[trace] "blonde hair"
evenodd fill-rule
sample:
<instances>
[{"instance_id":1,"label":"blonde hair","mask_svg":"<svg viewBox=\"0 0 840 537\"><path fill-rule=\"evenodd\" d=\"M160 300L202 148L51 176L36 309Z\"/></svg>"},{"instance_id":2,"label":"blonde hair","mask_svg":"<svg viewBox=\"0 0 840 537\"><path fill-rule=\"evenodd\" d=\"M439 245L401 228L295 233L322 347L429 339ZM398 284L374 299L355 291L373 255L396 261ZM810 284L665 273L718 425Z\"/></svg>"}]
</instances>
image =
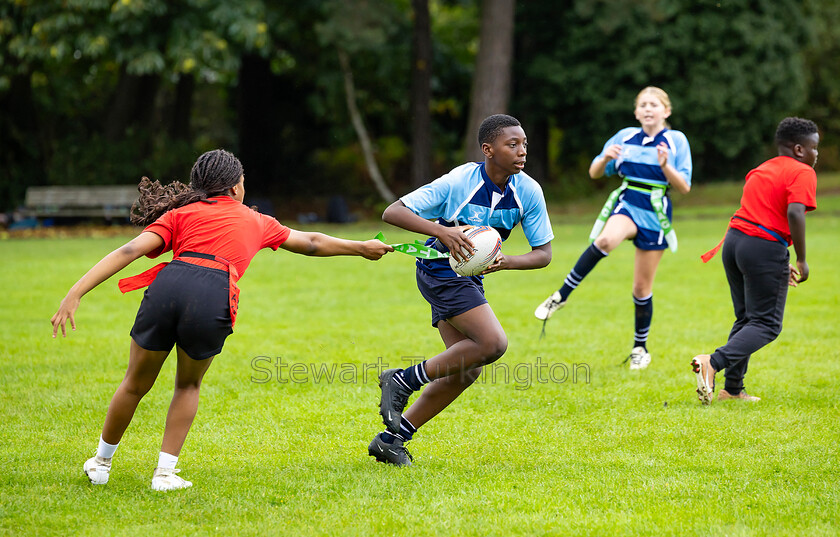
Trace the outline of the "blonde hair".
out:
<instances>
[{"instance_id":1,"label":"blonde hair","mask_svg":"<svg viewBox=\"0 0 840 537\"><path fill-rule=\"evenodd\" d=\"M634 101L634 106L638 106L639 101L642 95L649 93L659 100L668 111L672 110L671 102L667 93L659 87L651 86L647 86L638 93ZM670 123L666 120L664 122L665 127L670 129L671 127Z\"/></svg>"},{"instance_id":2,"label":"blonde hair","mask_svg":"<svg viewBox=\"0 0 840 537\"><path fill-rule=\"evenodd\" d=\"M668 95L665 91L660 88L653 86L648 86L641 90L637 95L634 101L634 106L638 105L639 100L643 94L648 93L652 94L656 98L661 101L665 108L670 109L672 108L670 99Z\"/></svg>"}]
</instances>

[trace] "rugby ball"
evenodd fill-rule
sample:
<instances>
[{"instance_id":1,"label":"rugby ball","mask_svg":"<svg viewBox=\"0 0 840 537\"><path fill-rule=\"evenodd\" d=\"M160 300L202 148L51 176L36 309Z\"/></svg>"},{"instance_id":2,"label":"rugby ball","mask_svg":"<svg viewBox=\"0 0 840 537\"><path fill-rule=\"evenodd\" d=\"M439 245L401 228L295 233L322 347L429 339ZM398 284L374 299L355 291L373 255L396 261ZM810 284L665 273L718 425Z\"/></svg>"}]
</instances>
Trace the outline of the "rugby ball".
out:
<instances>
[{"instance_id":1,"label":"rugby ball","mask_svg":"<svg viewBox=\"0 0 840 537\"><path fill-rule=\"evenodd\" d=\"M474 250L465 261L459 262L450 255L449 261L450 265L455 272L462 276L473 276L478 275L493 263L499 255L501 251L502 241L498 232L493 228L489 226L475 226L464 231L464 233L474 245Z\"/></svg>"}]
</instances>

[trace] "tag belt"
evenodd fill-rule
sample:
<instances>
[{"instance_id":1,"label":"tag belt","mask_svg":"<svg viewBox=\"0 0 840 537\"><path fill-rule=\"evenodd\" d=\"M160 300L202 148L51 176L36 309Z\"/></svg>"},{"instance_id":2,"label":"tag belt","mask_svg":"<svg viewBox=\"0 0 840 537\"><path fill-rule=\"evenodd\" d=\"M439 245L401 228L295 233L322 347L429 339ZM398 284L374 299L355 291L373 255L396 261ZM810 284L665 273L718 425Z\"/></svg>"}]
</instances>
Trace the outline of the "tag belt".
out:
<instances>
[{"instance_id":1,"label":"tag belt","mask_svg":"<svg viewBox=\"0 0 840 537\"><path fill-rule=\"evenodd\" d=\"M229 290L228 298L231 320L231 328L235 325L236 316L238 309L240 291L236 283L239 277L238 272L233 264L221 256L196 252L183 252L172 260L181 260L181 258L198 258L210 260L225 266L228 273ZM119 280L118 285L121 292L124 293L149 286L154 280L162 269L170 263L165 262L157 265L137 275L125 278Z\"/></svg>"}]
</instances>

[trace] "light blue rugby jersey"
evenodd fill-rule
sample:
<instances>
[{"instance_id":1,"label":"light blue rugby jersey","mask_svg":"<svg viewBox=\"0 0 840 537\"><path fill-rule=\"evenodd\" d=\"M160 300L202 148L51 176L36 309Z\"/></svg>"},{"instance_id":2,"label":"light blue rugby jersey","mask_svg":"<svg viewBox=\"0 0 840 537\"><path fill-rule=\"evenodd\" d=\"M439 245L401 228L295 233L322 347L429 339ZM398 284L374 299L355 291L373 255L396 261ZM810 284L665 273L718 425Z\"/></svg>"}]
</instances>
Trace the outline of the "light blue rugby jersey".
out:
<instances>
[{"instance_id":1,"label":"light blue rugby jersey","mask_svg":"<svg viewBox=\"0 0 840 537\"><path fill-rule=\"evenodd\" d=\"M541 187L535 180L523 172L510 176L504 192L490 180L485 171L483 163L470 162L460 166L430 183L400 198L403 203L414 213L426 219L437 219L438 223L448 227L459 225L490 226L498 231L503 241L507 239L517 224L521 223L524 234L532 247L542 246L554 238ZM437 277L444 278L459 277L451 268L447 259L429 260L417 260L418 267ZM425 243L440 251L447 252L447 248L431 237Z\"/></svg>"},{"instance_id":2,"label":"light blue rugby jersey","mask_svg":"<svg viewBox=\"0 0 840 537\"><path fill-rule=\"evenodd\" d=\"M606 142L601 152L594 160L602 157L607 148L613 145L621 145L623 149L619 158L609 162L604 173L608 175L618 175L629 180L652 185L667 185L667 181L658 162L658 154L655 146L664 141L669 148L669 163L686 178L689 185L691 184L692 168L692 160L688 140L682 132L665 128L653 137L647 136L640 127L629 127L621 130Z\"/></svg>"},{"instance_id":3,"label":"light blue rugby jersey","mask_svg":"<svg viewBox=\"0 0 840 537\"><path fill-rule=\"evenodd\" d=\"M654 186L664 186L668 184L664 173L659 165L656 146L665 141L669 149L668 162L687 179L687 184L691 185L692 171L692 161L689 143L685 135L680 131L664 129L651 138L639 127L630 127L621 130L606 142L600 154L593 161L604 156L606 149L615 144L623 146L619 158L609 162L605 170L606 175L618 175L627 180ZM661 226L650 204L649 195L632 189L624 191L619 201L627 209L637 226L650 230L659 231ZM667 211L668 198L662 199Z\"/></svg>"}]
</instances>

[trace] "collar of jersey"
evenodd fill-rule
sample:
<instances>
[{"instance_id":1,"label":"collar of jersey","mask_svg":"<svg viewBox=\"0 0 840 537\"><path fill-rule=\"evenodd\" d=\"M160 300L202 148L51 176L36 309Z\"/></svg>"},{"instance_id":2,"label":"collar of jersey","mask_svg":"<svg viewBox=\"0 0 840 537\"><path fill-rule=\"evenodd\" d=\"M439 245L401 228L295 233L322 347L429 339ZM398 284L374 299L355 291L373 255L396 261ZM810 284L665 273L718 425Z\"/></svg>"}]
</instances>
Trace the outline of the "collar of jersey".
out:
<instances>
[{"instance_id":1,"label":"collar of jersey","mask_svg":"<svg viewBox=\"0 0 840 537\"><path fill-rule=\"evenodd\" d=\"M640 144L644 146L648 144L655 142L655 140L669 130L666 126L660 131L653 136L649 136L645 133L643 129L640 128L640 132L643 136Z\"/></svg>"},{"instance_id":2,"label":"collar of jersey","mask_svg":"<svg viewBox=\"0 0 840 537\"><path fill-rule=\"evenodd\" d=\"M490 188L502 195L506 194L508 190L507 188L503 191L492 181L486 173L485 167L485 163L479 163L479 169L482 177L486 184L488 184ZM511 182L516 175L510 175L507 179L506 185L510 185Z\"/></svg>"},{"instance_id":3,"label":"collar of jersey","mask_svg":"<svg viewBox=\"0 0 840 537\"><path fill-rule=\"evenodd\" d=\"M224 194L219 194L221 195L214 196L201 201L214 204L219 202L226 203L229 201L236 203L241 203L229 196Z\"/></svg>"}]
</instances>

